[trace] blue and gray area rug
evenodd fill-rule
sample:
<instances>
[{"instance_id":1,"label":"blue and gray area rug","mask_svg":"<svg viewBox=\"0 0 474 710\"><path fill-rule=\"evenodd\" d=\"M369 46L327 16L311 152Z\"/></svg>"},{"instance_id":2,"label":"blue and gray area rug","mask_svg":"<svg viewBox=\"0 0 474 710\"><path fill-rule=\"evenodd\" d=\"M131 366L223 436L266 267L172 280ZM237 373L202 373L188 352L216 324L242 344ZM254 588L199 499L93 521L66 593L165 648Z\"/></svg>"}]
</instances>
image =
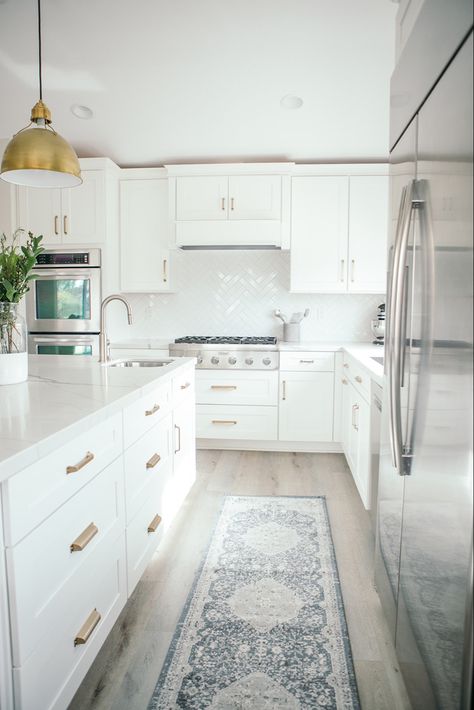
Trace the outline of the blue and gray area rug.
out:
<instances>
[{"instance_id":1,"label":"blue and gray area rug","mask_svg":"<svg viewBox=\"0 0 474 710\"><path fill-rule=\"evenodd\" d=\"M149 706L149 710L180 708L188 710L259 710L295 709L356 710L360 708L329 522L324 498L304 497L247 497L233 496L226 499L206 556L189 596Z\"/></svg>"}]
</instances>

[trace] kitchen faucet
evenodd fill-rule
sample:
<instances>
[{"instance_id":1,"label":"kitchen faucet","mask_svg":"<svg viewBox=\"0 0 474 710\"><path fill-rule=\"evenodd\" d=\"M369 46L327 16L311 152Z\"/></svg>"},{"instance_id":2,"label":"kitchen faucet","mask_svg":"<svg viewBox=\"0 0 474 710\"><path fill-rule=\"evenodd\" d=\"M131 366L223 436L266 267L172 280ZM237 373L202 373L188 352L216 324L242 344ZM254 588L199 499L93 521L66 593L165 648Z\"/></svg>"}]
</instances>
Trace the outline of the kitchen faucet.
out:
<instances>
[{"instance_id":1,"label":"kitchen faucet","mask_svg":"<svg viewBox=\"0 0 474 710\"><path fill-rule=\"evenodd\" d=\"M125 298L120 295L113 294L103 299L101 304L100 319L99 350L99 362L103 363L108 361L110 358L110 342L107 337L106 330L106 321L105 314L107 305L112 301L115 300L121 301L125 306L127 310L128 325L132 325L132 313L130 305Z\"/></svg>"}]
</instances>

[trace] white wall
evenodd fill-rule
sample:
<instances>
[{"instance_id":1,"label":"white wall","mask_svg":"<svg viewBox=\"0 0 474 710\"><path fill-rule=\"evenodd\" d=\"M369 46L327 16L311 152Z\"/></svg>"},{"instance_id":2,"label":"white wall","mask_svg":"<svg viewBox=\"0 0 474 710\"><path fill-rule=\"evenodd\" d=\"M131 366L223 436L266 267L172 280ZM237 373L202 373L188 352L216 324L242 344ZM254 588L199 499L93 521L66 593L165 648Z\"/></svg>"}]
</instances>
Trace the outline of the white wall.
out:
<instances>
[{"instance_id":1,"label":"white wall","mask_svg":"<svg viewBox=\"0 0 474 710\"><path fill-rule=\"evenodd\" d=\"M271 314L276 307L286 314L310 308L310 316L302 323L302 339L314 340L370 341L373 337L370 330L370 320L375 317L378 304L384 301L384 297L376 295L316 295L288 294L290 253L275 251L177 251L173 266L175 293L168 295L126 294L132 306L134 324L127 327L125 312L119 303L111 309L108 331L112 341L133 338L162 338L171 342L176 337L186 335L274 335L282 339L282 323Z\"/></svg>"}]
</instances>

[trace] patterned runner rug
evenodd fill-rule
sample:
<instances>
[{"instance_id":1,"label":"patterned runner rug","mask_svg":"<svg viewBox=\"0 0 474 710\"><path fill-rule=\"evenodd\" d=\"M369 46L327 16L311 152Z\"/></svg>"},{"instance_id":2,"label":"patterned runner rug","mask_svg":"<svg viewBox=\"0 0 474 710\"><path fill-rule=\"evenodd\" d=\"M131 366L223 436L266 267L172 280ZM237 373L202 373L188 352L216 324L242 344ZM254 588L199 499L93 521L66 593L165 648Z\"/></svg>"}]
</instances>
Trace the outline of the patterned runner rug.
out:
<instances>
[{"instance_id":1,"label":"patterned runner rug","mask_svg":"<svg viewBox=\"0 0 474 710\"><path fill-rule=\"evenodd\" d=\"M180 708L188 710L259 710L295 709L356 710L360 708L328 517L324 497L250 497L230 496L226 499L206 556L188 598L149 706L149 710Z\"/></svg>"}]
</instances>

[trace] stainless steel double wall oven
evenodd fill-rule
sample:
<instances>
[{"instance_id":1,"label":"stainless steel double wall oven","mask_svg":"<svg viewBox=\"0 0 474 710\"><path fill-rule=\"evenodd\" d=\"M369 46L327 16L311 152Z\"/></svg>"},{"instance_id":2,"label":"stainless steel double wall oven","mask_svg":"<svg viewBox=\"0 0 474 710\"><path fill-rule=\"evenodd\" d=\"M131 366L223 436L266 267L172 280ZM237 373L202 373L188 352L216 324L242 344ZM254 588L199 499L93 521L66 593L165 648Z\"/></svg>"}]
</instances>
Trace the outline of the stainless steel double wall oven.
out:
<instances>
[{"instance_id":1,"label":"stainless steel double wall oven","mask_svg":"<svg viewBox=\"0 0 474 710\"><path fill-rule=\"evenodd\" d=\"M93 356L98 355L100 324L101 282L101 255L99 249L77 250L63 250L47 250L39 255L34 271L36 276L27 295L26 303L29 338L29 352L33 354L59 354Z\"/></svg>"}]
</instances>

